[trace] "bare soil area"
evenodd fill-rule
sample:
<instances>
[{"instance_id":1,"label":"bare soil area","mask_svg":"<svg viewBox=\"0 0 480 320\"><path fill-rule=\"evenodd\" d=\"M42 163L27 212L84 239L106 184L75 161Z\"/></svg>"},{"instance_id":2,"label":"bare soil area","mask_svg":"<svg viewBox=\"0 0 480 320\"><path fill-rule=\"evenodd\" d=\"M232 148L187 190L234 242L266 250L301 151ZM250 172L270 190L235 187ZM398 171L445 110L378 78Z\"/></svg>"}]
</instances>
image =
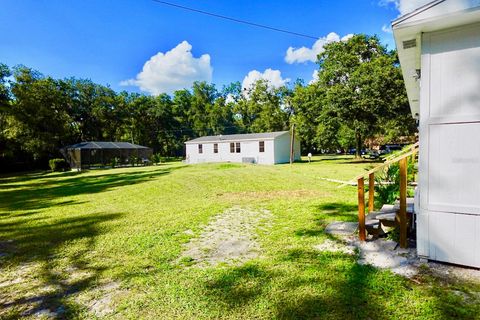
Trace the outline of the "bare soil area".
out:
<instances>
[{"instance_id":1,"label":"bare soil area","mask_svg":"<svg viewBox=\"0 0 480 320\"><path fill-rule=\"evenodd\" d=\"M256 233L259 229L268 228L271 222L272 216L270 212L266 210L256 211L238 207L233 207L218 215L207 225L201 235L193 239L185 245L185 249L179 260L180 262L191 263L199 267L214 266L222 263L235 264L239 264L259 256L261 252L260 246L256 240Z\"/></svg>"}]
</instances>

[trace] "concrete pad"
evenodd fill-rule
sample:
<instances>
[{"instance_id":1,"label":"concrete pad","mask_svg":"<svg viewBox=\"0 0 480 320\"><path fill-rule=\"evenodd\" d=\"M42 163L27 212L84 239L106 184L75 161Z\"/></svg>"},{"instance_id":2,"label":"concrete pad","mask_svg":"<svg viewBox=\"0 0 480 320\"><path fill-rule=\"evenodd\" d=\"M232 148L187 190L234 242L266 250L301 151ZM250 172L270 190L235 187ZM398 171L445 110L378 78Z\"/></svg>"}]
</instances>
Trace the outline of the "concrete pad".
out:
<instances>
[{"instance_id":1,"label":"concrete pad","mask_svg":"<svg viewBox=\"0 0 480 320\"><path fill-rule=\"evenodd\" d=\"M331 223L326 227L325 231L327 234L340 235L349 235L355 233L358 227L358 223L356 222L341 222L337 221Z\"/></svg>"}]
</instances>

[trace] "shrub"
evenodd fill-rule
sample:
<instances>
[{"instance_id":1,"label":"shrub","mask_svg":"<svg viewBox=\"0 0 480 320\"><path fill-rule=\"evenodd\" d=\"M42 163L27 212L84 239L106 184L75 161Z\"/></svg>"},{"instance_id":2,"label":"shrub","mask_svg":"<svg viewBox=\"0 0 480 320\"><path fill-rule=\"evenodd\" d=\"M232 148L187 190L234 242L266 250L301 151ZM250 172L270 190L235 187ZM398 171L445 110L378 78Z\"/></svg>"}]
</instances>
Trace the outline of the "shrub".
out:
<instances>
[{"instance_id":1,"label":"shrub","mask_svg":"<svg viewBox=\"0 0 480 320\"><path fill-rule=\"evenodd\" d=\"M153 154L151 158L151 160L154 164L158 164L161 163L161 158L162 158L160 154L161 153L155 153L157 154Z\"/></svg>"},{"instance_id":2,"label":"shrub","mask_svg":"<svg viewBox=\"0 0 480 320\"><path fill-rule=\"evenodd\" d=\"M382 174L376 175L375 180L375 192L376 206L380 207L384 204L392 204L399 198L400 194L400 169L398 163L393 163ZM413 161L409 161L407 167L407 181L410 182L414 181L416 176L415 169L415 165ZM413 196L413 189L407 188L407 196Z\"/></svg>"},{"instance_id":3,"label":"shrub","mask_svg":"<svg viewBox=\"0 0 480 320\"><path fill-rule=\"evenodd\" d=\"M65 171L69 169L69 166L65 159L58 158L54 158L49 160L49 166L51 170L51 171L56 172Z\"/></svg>"},{"instance_id":4,"label":"shrub","mask_svg":"<svg viewBox=\"0 0 480 320\"><path fill-rule=\"evenodd\" d=\"M134 165L138 164L139 158L137 156L133 155L131 155L129 159L130 164L133 166L136 166Z\"/></svg>"},{"instance_id":5,"label":"shrub","mask_svg":"<svg viewBox=\"0 0 480 320\"><path fill-rule=\"evenodd\" d=\"M114 168L120 164L120 158L117 157L113 157L111 160L111 167Z\"/></svg>"}]
</instances>

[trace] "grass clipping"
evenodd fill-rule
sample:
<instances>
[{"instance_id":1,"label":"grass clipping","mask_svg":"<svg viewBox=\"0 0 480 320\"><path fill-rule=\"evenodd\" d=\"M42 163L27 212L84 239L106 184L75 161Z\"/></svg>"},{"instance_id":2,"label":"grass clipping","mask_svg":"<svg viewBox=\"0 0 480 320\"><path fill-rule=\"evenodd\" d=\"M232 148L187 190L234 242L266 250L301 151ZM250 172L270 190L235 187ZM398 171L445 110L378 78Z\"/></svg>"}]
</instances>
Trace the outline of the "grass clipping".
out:
<instances>
[{"instance_id":1,"label":"grass clipping","mask_svg":"<svg viewBox=\"0 0 480 320\"><path fill-rule=\"evenodd\" d=\"M207 225L202 233L199 237L193 239L185 245L185 249L178 262L185 265L194 265L200 267L216 266L223 263L228 264L241 264L248 260L256 258L260 255L261 249L256 239L257 230L266 230L270 225L272 216L270 212L266 210L256 211L238 207L233 207L218 215Z\"/></svg>"}]
</instances>

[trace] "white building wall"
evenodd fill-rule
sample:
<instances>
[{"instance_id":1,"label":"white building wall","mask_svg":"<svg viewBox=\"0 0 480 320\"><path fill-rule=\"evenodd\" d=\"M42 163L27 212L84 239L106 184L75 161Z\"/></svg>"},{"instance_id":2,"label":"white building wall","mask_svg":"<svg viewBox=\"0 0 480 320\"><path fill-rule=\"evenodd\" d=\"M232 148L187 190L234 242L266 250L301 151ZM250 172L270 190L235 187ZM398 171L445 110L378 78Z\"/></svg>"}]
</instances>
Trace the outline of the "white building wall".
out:
<instances>
[{"instance_id":1,"label":"white building wall","mask_svg":"<svg viewBox=\"0 0 480 320\"><path fill-rule=\"evenodd\" d=\"M288 163L290 160L290 148L291 138L290 134L285 134L280 136L275 139L275 163ZM300 148L300 140L296 137L294 144L294 160L296 161L301 159Z\"/></svg>"},{"instance_id":2,"label":"white building wall","mask_svg":"<svg viewBox=\"0 0 480 320\"><path fill-rule=\"evenodd\" d=\"M480 102L480 25L476 24L438 32L424 33L422 41L422 69L420 103L420 138L419 171L420 207L418 211L417 227L418 253L431 259L476 267L480 267Z\"/></svg>"},{"instance_id":3,"label":"white building wall","mask_svg":"<svg viewBox=\"0 0 480 320\"><path fill-rule=\"evenodd\" d=\"M241 163L243 158L253 158L255 163L262 164L275 164L274 151L274 140L268 140L234 141L218 142L218 153L214 153L214 143L202 143L203 152L201 155L198 151L198 143L190 143L186 144L186 148L187 162L191 164L209 162L236 162ZM236 143L239 142L241 147L241 153L230 153L230 142ZM264 141L265 147L265 152L259 152L259 141Z\"/></svg>"}]
</instances>

